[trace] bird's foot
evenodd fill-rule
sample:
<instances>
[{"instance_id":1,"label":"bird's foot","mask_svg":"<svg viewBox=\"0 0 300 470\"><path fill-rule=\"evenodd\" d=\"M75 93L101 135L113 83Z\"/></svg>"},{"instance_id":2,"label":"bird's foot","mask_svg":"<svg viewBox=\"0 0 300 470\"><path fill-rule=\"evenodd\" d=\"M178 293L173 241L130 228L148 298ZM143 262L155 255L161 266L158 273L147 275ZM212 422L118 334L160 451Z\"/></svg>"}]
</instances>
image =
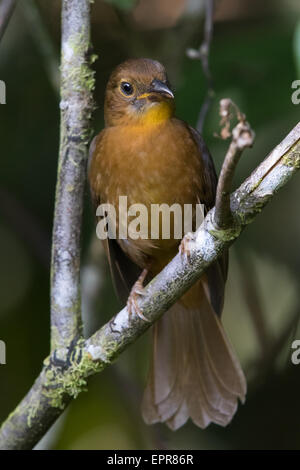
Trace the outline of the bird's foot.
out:
<instances>
[{"instance_id":1,"label":"bird's foot","mask_svg":"<svg viewBox=\"0 0 300 470\"><path fill-rule=\"evenodd\" d=\"M191 243L195 241L195 234L191 232L188 232L184 237L181 242L179 246L179 252L182 257L187 262L191 261L190 260L191 252Z\"/></svg>"},{"instance_id":2,"label":"bird's foot","mask_svg":"<svg viewBox=\"0 0 300 470\"><path fill-rule=\"evenodd\" d=\"M130 318L132 314L136 315L141 319L147 322L149 322L149 321L143 314L138 304L138 298L139 296L143 296L145 295L143 285L143 283L148 273L148 269L144 269L136 282L133 286L127 301L127 311Z\"/></svg>"}]
</instances>

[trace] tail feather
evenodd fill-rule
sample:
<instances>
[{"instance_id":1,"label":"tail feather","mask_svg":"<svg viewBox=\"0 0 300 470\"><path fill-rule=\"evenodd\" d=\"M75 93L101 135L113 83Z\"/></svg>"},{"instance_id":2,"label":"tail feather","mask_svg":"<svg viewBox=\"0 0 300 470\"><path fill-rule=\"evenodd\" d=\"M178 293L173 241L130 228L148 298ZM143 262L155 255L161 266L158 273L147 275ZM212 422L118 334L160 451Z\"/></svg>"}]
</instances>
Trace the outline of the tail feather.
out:
<instances>
[{"instance_id":1,"label":"tail feather","mask_svg":"<svg viewBox=\"0 0 300 470\"><path fill-rule=\"evenodd\" d=\"M198 334L198 340L196 337L192 343L193 347L192 354L194 361L193 367L189 370L192 375L197 374L193 384L197 383L201 385L200 389L201 399L207 415L210 421L214 421L221 425L227 423L228 416L230 420L237 408L237 404L236 395L227 391L216 372L214 365L210 357L206 339L201 323L197 317L204 311L200 312L193 312L192 319L194 323L193 333L195 337ZM188 398L190 412L191 417L196 414L199 407L199 397L196 391L192 390L192 398ZM211 315L215 316L213 312ZM201 342L201 351L200 349Z\"/></svg>"},{"instance_id":2,"label":"tail feather","mask_svg":"<svg viewBox=\"0 0 300 470\"><path fill-rule=\"evenodd\" d=\"M206 427L212 422L225 426L230 422L237 409L238 398L244 402L246 391L246 381L238 360L229 342L219 319L214 312L204 288L203 281L199 281L199 301L196 309L179 302L170 309L154 327L153 336L154 344L152 362L142 405L143 416L146 423L151 424L158 422L164 422L173 430L177 429L185 423L190 417L196 425L202 428Z\"/></svg>"}]
</instances>

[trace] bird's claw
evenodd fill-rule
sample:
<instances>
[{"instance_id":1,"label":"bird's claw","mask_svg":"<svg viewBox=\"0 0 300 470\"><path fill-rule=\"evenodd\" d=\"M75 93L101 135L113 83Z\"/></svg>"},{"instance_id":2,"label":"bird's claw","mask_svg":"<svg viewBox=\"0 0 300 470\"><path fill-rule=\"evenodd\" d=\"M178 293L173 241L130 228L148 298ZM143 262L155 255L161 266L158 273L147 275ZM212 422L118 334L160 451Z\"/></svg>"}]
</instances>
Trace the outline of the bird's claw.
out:
<instances>
[{"instance_id":1,"label":"bird's claw","mask_svg":"<svg viewBox=\"0 0 300 470\"><path fill-rule=\"evenodd\" d=\"M182 257L187 262L191 261L190 260L191 254L191 241L192 243L195 239L195 237L194 233L190 232L188 232L184 237L181 242L179 246L179 252Z\"/></svg>"},{"instance_id":2,"label":"bird's claw","mask_svg":"<svg viewBox=\"0 0 300 470\"><path fill-rule=\"evenodd\" d=\"M142 285L140 288L136 288L135 291L136 294L140 296L144 296L146 295L144 290Z\"/></svg>"},{"instance_id":3,"label":"bird's claw","mask_svg":"<svg viewBox=\"0 0 300 470\"><path fill-rule=\"evenodd\" d=\"M138 297L141 296L145 296L145 293L143 287L143 282L147 274L147 270L144 270L140 277L134 285L131 291L127 301L127 311L130 318L132 314L136 315L141 319L147 322L149 322L149 321L143 314L138 304Z\"/></svg>"}]
</instances>

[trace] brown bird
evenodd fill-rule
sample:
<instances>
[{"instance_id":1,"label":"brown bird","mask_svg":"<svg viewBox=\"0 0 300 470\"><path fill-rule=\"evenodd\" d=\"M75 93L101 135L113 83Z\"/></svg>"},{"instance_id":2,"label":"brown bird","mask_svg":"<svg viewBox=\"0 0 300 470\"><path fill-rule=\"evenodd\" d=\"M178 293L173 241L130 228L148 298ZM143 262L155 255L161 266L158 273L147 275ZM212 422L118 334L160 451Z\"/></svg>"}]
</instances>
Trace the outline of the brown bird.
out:
<instances>
[{"instance_id":1,"label":"brown bird","mask_svg":"<svg viewBox=\"0 0 300 470\"><path fill-rule=\"evenodd\" d=\"M118 229L126 223L118 212L119 196L127 196L128 205L143 204L151 212L152 204L178 204L183 208L185 204L204 203L206 212L214 206L217 179L212 159L200 134L187 124L174 116L175 108L174 99L164 67L158 62L150 59L130 59L118 66L113 72L108 82L105 98L105 127L90 145L89 180L94 204L111 203L116 210L117 239L108 239L105 244L116 289L121 297L129 297L127 303L129 313L138 315L144 318L137 305L136 299L142 294L143 281L151 279L175 256L179 248L184 252L185 245L172 235L167 239L163 239L161 223L158 239L137 237L118 238ZM190 417L195 424L204 429L211 422L224 426L230 422L237 408L238 397L244 402L246 390L246 382L238 360L226 336L220 320L224 296L224 287L227 275L227 253L201 276L201 278L153 327L153 350L151 366L142 405L142 413L146 423L165 422L173 431L183 425ZM193 215L193 229L195 229L195 209ZM147 217L150 234L151 217Z\"/></svg>"}]
</instances>

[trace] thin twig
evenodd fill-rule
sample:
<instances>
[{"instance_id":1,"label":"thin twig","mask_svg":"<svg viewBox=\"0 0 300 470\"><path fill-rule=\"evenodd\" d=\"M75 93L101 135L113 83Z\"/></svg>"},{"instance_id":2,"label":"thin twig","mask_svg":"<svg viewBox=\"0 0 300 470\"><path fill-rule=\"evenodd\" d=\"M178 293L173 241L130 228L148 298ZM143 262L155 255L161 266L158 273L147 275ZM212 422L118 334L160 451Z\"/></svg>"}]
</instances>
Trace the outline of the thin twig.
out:
<instances>
[{"instance_id":1,"label":"thin twig","mask_svg":"<svg viewBox=\"0 0 300 470\"><path fill-rule=\"evenodd\" d=\"M247 261L243 254L239 252L236 258L239 270L239 277L241 281L241 286L248 308L260 349L259 362L263 361L269 354L270 348L274 341L273 335L268 327L267 320L263 307L258 284L256 271L252 260L247 257Z\"/></svg>"},{"instance_id":2,"label":"thin twig","mask_svg":"<svg viewBox=\"0 0 300 470\"><path fill-rule=\"evenodd\" d=\"M82 333L81 314L80 275L80 239L84 189L86 174L87 148L90 137L90 121L93 108L92 91L94 87L94 73L90 68L89 50L90 46L90 0L63 0L62 5L61 83L61 117L59 157L52 248L51 283L51 348L66 347Z\"/></svg>"},{"instance_id":3,"label":"thin twig","mask_svg":"<svg viewBox=\"0 0 300 470\"><path fill-rule=\"evenodd\" d=\"M232 140L224 160L218 182L215 207L214 220L215 224L218 228L225 229L233 224L233 220L230 205L230 194L232 190L232 185L235 169L242 153L244 149L253 145L254 137L255 135L249 124L246 120L244 115L240 112L236 105L229 99L223 99L220 103L221 124L225 126L221 131L221 137L226 138L232 135ZM231 111L233 109L235 110L239 122L234 128L231 133L229 129L230 125L230 120L232 116Z\"/></svg>"},{"instance_id":4,"label":"thin twig","mask_svg":"<svg viewBox=\"0 0 300 470\"><path fill-rule=\"evenodd\" d=\"M17 2L17 0L3 0L0 4L0 41L1 41L13 12Z\"/></svg>"},{"instance_id":5,"label":"thin twig","mask_svg":"<svg viewBox=\"0 0 300 470\"><path fill-rule=\"evenodd\" d=\"M56 94L59 94L60 83L59 64L59 59L52 40L46 28L40 12L35 0L27 0L20 3L29 27L29 31L33 38L43 60L45 68L51 84Z\"/></svg>"},{"instance_id":6,"label":"thin twig","mask_svg":"<svg viewBox=\"0 0 300 470\"><path fill-rule=\"evenodd\" d=\"M213 32L213 24L214 4L214 0L205 0L205 15L204 38L202 43L198 49L194 49L190 48L186 51L187 56L192 59L197 59L201 61L203 71L206 78L207 86L207 91L206 96L199 113L196 127L199 132L202 133L205 118L211 104L215 95L213 87L213 81L212 76L209 65L209 56L210 48Z\"/></svg>"},{"instance_id":7,"label":"thin twig","mask_svg":"<svg viewBox=\"0 0 300 470\"><path fill-rule=\"evenodd\" d=\"M49 272L50 262L51 241L49 235L41 226L39 222L35 217L28 209L21 200L17 199L15 195L3 187L0 190L0 212L15 231L21 239L23 239L43 267Z\"/></svg>"},{"instance_id":8,"label":"thin twig","mask_svg":"<svg viewBox=\"0 0 300 470\"><path fill-rule=\"evenodd\" d=\"M255 375L256 379L260 377L265 377L266 373L271 373L274 371L276 363L278 359L283 350L284 346L288 345L288 353L286 367L291 363L290 347L295 337L294 333L297 328L298 323L300 318L300 312L299 305L296 306L287 323L283 328L278 337L273 339L272 343L266 352L265 356L262 358L255 359L248 365L247 374Z\"/></svg>"},{"instance_id":9,"label":"thin twig","mask_svg":"<svg viewBox=\"0 0 300 470\"><path fill-rule=\"evenodd\" d=\"M67 349L65 347L53 352L44 362L43 370L32 388L16 409L8 418L0 430L0 449L25 449L34 446L67 405L71 399L77 397L80 392L86 389L86 381L89 376L101 371L110 364L132 343L156 321L174 303L180 298L203 273L240 234L244 227L251 223L256 216L273 196L300 168L300 121L283 141L278 145L250 176L231 196L231 206L235 224L226 230L217 230L214 224L214 208L209 212L190 243L190 259L185 261L179 253L146 287L139 307L150 322L146 322L137 317L129 317L126 307L86 341L79 340Z\"/></svg>"}]
</instances>

